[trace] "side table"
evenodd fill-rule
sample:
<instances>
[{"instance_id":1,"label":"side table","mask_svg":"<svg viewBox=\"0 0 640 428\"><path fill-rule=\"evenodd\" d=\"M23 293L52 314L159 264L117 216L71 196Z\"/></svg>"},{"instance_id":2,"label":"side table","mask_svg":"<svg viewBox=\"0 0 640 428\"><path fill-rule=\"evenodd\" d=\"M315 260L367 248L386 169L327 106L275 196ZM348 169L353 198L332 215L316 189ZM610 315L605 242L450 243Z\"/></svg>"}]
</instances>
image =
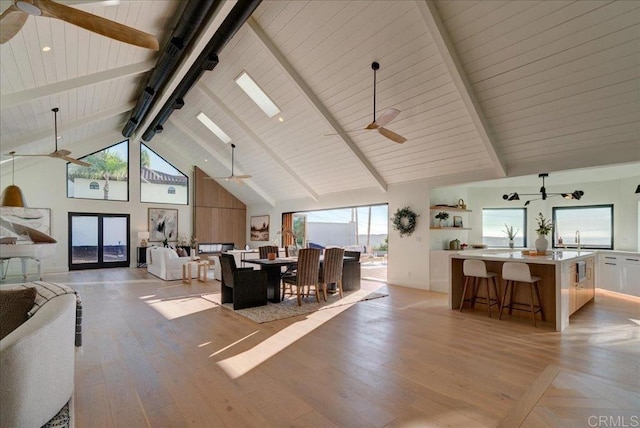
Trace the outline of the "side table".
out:
<instances>
[{"instance_id":1,"label":"side table","mask_svg":"<svg viewBox=\"0 0 640 428\"><path fill-rule=\"evenodd\" d=\"M182 282L187 284L191 284L192 282L192 267L197 267L199 263L200 262L194 261L188 261L182 265Z\"/></svg>"},{"instance_id":2,"label":"side table","mask_svg":"<svg viewBox=\"0 0 640 428\"><path fill-rule=\"evenodd\" d=\"M137 247L137 268L147 267L146 253L147 247Z\"/></svg>"},{"instance_id":3,"label":"side table","mask_svg":"<svg viewBox=\"0 0 640 428\"><path fill-rule=\"evenodd\" d=\"M197 263L197 280L201 282L208 282L208 278L209 262L207 261L201 261Z\"/></svg>"}]
</instances>

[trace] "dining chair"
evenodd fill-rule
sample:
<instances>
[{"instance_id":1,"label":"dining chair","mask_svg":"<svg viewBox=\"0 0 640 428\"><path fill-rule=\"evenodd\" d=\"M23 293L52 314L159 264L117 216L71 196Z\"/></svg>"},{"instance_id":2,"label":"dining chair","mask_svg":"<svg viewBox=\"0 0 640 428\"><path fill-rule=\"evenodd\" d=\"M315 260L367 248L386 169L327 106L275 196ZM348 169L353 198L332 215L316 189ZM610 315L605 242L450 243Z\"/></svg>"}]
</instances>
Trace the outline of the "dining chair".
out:
<instances>
[{"instance_id":1,"label":"dining chair","mask_svg":"<svg viewBox=\"0 0 640 428\"><path fill-rule=\"evenodd\" d=\"M234 255L222 253L219 258L221 267L221 303L233 303L233 310L267 305L267 275L266 271L249 268L236 268Z\"/></svg>"},{"instance_id":2,"label":"dining chair","mask_svg":"<svg viewBox=\"0 0 640 428\"><path fill-rule=\"evenodd\" d=\"M319 281L322 286L322 290L325 303L327 299L327 290L328 284L335 284L341 298L343 297L342 278L345 249L339 248L329 248L325 250L324 256L324 260L320 274Z\"/></svg>"},{"instance_id":3,"label":"dining chair","mask_svg":"<svg viewBox=\"0 0 640 428\"><path fill-rule=\"evenodd\" d=\"M267 245L269 246L262 246L258 248L259 252L259 258L262 259L267 259L269 253L275 253L277 258L279 252L279 248L276 246L271 246Z\"/></svg>"},{"instance_id":4,"label":"dining chair","mask_svg":"<svg viewBox=\"0 0 640 428\"><path fill-rule=\"evenodd\" d=\"M304 295L304 287L314 288L317 303L320 302L318 293L319 263L321 251L320 249L316 249L304 248L306 249L299 249L296 275L286 276L282 279L284 292L285 283L296 287L297 302L300 307L301 305L301 296Z\"/></svg>"}]
</instances>

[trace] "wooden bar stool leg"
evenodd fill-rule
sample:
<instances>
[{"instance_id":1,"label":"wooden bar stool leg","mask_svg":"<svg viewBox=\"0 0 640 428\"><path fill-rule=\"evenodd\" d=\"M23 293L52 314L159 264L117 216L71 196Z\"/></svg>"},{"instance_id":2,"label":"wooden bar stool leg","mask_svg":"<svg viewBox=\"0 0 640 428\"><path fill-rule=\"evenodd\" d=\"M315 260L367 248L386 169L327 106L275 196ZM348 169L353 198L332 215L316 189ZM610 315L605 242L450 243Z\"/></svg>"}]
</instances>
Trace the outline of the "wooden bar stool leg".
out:
<instances>
[{"instance_id":1,"label":"wooden bar stool leg","mask_svg":"<svg viewBox=\"0 0 640 428\"><path fill-rule=\"evenodd\" d=\"M476 307L475 306L477 295L478 283L478 279L479 278L475 277L473 279L473 293L472 297L471 306L472 309Z\"/></svg>"},{"instance_id":2,"label":"wooden bar stool leg","mask_svg":"<svg viewBox=\"0 0 640 428\"><path fill-rule=\"evenodd\" d=\"M538 300L541 316L542 321L545 321L544 311L543 309L542 302L539 290L538 284L536 281L535 285L535 289Z\"/></svg>"},{"instance_id":3,"label":"wooden bar stool leg","mask_svg":"<svg viewBox=\"0 0 640 428\"><path fill-rule=\"evenodd\" d=\"M496 299L496 306L498 306L498 310L500 310L500 305L501 299L500 301L500 296L497 284L497 281L495 277L492 277L493 282L493 286Z\"/></svg>"},{"instance_id":4,"label":"wooden bar stool leg","mask_svg":"<svg viewBox=\"0 0 640 428\"><path fill-rule=\"evenodd\" d=\"M459 311L461 312L462 311L465 300L466 292L467 294L467 289L470 278L471 277L466 277L465 279L465 283L463 289L462 297L461 299Z\"/></svg>"},{"instance_id":5,"label":"wooden bar stool leg","mask_svg":"<svg viewBox=\"0 0 640 428\"><path fill-rule=\"evenodd\" d=\"M509 307L509 315L512 315L513 308L514 294L516 281L511 281L510 299L508 307Z\"/></svg>"},{"instance_id":6,"label":"wooden bar stool leg","mask_svg":"<svg viewBox=\"0 0 640 428\"><path fill-rule=\"evenodd\" d=\"M530 293L530 304L532 317L534 328L536 325L536 320L535 313L536 313L534 305L534 298L533 283L529 283Z\"/></svg>"},{"instance_id":7,"label":"wooden bar stool leg","mask_svg":"<svg viewBox=\"0 0 640 428\"><path fill-rule=\"evenodd\" d=\"M487 303L488 315L491 319L491 302L489 286L489 279L487 278L483 278L485 282L487 297Z\"/></svg>"},{"instance_id":8,"label":"wooden bar stool leg","mask_svg":"<svg viewBox=\"0 0 640 428\"><path fill-rule=\"evenodd\" d=\"M510 283L510 282L508 279L505 283L505 287L502 299L502 302L500 306L499 319L501 319L503 310L505 306L507 294L509 293Z\"/></svg>"}]
</instances>

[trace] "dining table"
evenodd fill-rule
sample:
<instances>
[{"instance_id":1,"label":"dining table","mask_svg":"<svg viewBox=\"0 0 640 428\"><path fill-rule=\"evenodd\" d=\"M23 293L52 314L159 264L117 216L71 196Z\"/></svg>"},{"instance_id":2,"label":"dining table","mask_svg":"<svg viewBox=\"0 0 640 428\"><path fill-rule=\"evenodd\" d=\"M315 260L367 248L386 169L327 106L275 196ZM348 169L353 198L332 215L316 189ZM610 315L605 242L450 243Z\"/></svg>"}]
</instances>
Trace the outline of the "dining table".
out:
<instances>
[{"instance_id":1,"label":"dining table","mask_svg":"<svg viewBox=\"0 0 640 428\"><path fill-rule=\"evenodd\" d=\"M259 265L261 269L267 271L267 299L273 303L278 303L281 301L280 292L280 282L283 276L295 270L297 265L297 257L278 257L272 260L268 259L246 259L244 263L249 263ZM360 288L360 262L353 257L345 256L343 268L343 290L348 291L355 290ZM323 257L320 257L320 264L322 267Z\"/></svg>"}]
</instances>

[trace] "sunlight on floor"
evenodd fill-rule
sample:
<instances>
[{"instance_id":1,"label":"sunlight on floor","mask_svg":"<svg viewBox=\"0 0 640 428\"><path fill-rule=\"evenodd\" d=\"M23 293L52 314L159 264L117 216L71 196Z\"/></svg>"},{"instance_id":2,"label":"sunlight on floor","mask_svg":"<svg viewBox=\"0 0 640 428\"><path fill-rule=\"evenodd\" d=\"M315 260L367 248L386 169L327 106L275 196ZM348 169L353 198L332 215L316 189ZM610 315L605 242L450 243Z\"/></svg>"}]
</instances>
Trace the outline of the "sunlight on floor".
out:
<instances>
[{"instance_id":1,"label":"sunlight on floor","mask_svg":"<svg viewBox=\"0 0 640 428\"><path fill-rule=\"evenodd\" d=\"M158 312L167 319L170 320L185 316L216 307L217 305L199 295L191 295L187 296L180 296L163 299L154 299L148 300L143 297L139 299L145 300L147 304Z\"/></svg>"},{"instance_id":2,"label":"sunlight on floor","mask_svg":"<svg viewBox=\"0 0 640 428\"><path fill-rule=\"evenodd\" d=\"M353 306L355 304L349 304L333 308L315 312L308 315L306 319L302 320L291 325L276 333L251 349L242 353L218 362L217 364L222 368L231 379L235 379L244 375L281 351L334 317Z\"/></svg>"},{"instance_id":3,"label":"sunlight on floor","mask_svg":"<svg viewBox=\"0 0 640 428\"><path fill-rule=\"evenodd\" d=\"M258 330L224 347L210 355L208 357L212 357L219 354L232 347L238 344L252 336L260 332Z\"/></svg>"}]
</instances>

